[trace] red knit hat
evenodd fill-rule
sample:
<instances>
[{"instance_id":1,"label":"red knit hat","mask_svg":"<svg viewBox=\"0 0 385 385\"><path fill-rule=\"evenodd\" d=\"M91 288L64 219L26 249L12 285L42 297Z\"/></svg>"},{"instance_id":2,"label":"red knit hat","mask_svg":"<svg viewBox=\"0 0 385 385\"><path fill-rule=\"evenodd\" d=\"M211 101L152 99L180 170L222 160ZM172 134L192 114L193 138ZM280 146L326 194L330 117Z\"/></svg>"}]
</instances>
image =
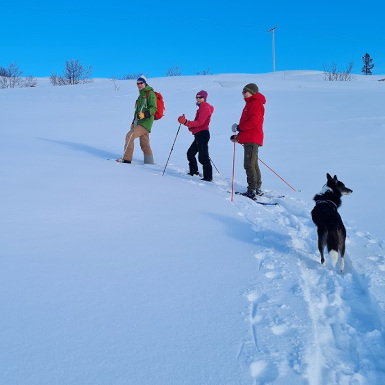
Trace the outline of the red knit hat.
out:
<instances>
[{"instance_id":1,"label":"red knit hat","mask_svg":"<svg viewBox=\"0 0 385 385\"><path fill-rule=\"evenodd\" d=\"M208 93L206 91L203 90L199 91L196 95L198 96L199 95L204 98L205 101L207 101L207 99Z\"/></svg>"}]
</instances>

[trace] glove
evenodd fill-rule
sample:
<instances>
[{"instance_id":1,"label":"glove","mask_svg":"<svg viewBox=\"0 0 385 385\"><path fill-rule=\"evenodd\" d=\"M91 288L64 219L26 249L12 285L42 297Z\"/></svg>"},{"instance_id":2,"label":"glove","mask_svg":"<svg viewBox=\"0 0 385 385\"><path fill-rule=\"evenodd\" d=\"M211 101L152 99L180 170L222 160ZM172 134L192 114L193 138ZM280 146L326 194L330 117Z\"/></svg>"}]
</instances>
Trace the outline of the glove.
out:
<instances>
[{"instance_id":1,"label":"glove","mask_svg":"<svg viewBox=\"0 0 385 385\"><path fill-rule=\"evenodd\" d=\"M232 125L232 131L234 132L241 131L239 129L239 125L235 123Z\"/></svg>"},{"instance_id":2,"label":"glove","mask_svg":"<svg viewBox=\"0 0 385 385\"><path fill-rule=\"evenodd\" d=\"M178 117L178 122L184 125L187 125L188 121L185 117L184 113L183 115L182 115Z\"/></svg>"},{"instance_id":3,"label":"glove","mask_svg":"<svg viewBox=\"0 0 385 385\"><path fill-rule=\"evenodd\" d=\"M230 138L231 141L234 142L238 142L238 136L236 135L232 135Z\"/></svg>"},{"instance_id":4,"label":"glove","mask_svg":"<svg viewBox=\"0 0 385 385\"><path fill-rule=\"evenodd\" d=\"M149 111L146 110L145 112L141 112L137 113L137 119L140 120L147 118L150 118L151 115Z\"/></svg>"}]
</instances>

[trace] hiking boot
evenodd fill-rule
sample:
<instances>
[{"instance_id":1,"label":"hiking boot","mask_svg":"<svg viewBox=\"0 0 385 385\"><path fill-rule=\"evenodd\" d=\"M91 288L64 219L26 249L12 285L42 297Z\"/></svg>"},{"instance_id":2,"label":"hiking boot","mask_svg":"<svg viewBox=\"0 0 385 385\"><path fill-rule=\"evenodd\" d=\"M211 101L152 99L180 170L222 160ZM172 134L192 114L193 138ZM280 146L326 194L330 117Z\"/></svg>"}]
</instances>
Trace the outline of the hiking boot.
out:
<instances>
[{"instance_id":1,"label":"hiking boot","mask_svg":"<svg viewBox=\"0 0 385 385\"><path fill-rule=\"evenodd\" d=\"M247 192L243 193L242 195L243 195L251 199L255 199L256 198L256 194L254 190L252 190L248 189Z\"/></svg>"},{"instance_id":2,"label":"hiking boot","mask_svg":"<svg viewBox=\"0 0 385 385\"><path fill-rule=\"evenodd\" d=\"M189 171L187 175L194 176L199 176L199 172L198 171L194 173L190 172Z\"/></svg>"},{"instance_id":3,"label":"hiking boot","mask_svg":"<svg viewBox=\"0 0 385 385\"><path fill-rule=\"evenodd\" d=\"M212 182L212 178L205 177L200 179L203 181Z\"/></svg>"},{"instance_id":4,"label":"hiking boot","mask_svg":"<svg viewBox=\"0 0 385 385\"><path fill-rule=\"evenodd\" d=\"M122 163L126 163L131 164L131 161L123 159L124 158L119 158L115 160L117 161L116 162Z\"/></svg>"},{"instance_id":5,"label":"hiking boot","mask_svg":"<svg viewBox=\"0 0 385 385\"><path fill-rule=\"evenodd\" d=\"M257 188L255 192L257 196L263 196L264 193L263 193L261 189Z\"/></svg>"}]
</instances>

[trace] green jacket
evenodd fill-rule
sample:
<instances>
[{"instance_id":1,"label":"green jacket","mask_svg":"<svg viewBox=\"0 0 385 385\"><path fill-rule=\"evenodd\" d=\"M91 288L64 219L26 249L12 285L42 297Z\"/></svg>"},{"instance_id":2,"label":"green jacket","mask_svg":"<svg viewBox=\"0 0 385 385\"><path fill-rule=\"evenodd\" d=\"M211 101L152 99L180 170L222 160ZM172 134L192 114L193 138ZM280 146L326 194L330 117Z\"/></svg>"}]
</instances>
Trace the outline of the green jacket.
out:
<instances>
[{"instance_id":1,"label":"green jacket","mask_svg":"<svg viewBox=\"0 0 385 385\"><path fill-rule=\"evenodd\" d=\"M135 120L138 112L142 112L149 111L151 115L150 118L145 118L137 121L137 125L138 124L146 128L150 133L154 120L154 115L157 109L157 101L156 96L151 87L148 84L145 88L140 91L139 96L137 100L135 105L136 107L134 117ZM146 97L147 91L150 91L147 99Z\"/></svg>"}]
</instances>

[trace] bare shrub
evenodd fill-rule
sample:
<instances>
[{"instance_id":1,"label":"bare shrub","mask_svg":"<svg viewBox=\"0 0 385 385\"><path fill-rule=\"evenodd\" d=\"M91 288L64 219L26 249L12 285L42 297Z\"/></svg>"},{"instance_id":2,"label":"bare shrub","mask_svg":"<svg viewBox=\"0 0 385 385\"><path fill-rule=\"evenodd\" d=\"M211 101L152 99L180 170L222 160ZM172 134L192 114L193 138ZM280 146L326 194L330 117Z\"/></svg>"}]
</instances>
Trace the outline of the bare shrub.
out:
<instances>
[{"instance_id":1,"label":"bare shrub","mask_svg":"<svg viewBox=\"0 0 385 385\"><path fill-rule=\"evenodd\" d=\"M169 77L174 76L181 76L183 71L180 69L179 65L174 65L176 66L171 67L166 71L165 75Z\"/></svg>"},{"instance_id":2,"label":"bare shrub","mask_svg":"<svg viewBox=\"0 0 385 385\"><path fill-rule=\"evenodd\" d=\"M111 81L114 85L115 91L117 91L121 88L120 87L117 82L120 80L135 80L142 76L148 77L148 75L141 72L142 73L132 73L126 74L122 76L119 76L114 73L111 77Z\"/></svg>"},{"instance_id":3,"label":"bare shrub","mask_svg":"<svg viewBox=\"0 0 385 385\"><path fill-rule=\"evenodd\" d=\"M0 67L0 88L14 88L29 87L36 86L37 82L36 79L31 76L24 78L22 76L23 72L20 68L18 64L14 63L10 63L7 67Z\"/></svg>"},{"instance_id":4,"label":"bare shrub","mask_svg":"<svg viewBox=\"0 0 385 385\"><path fill-rule=\"evenodd\" d=\"M36 87L37 85L37 80L32 76L27 76L24 81L25 87Z\"/></svg>"},{"instance_id":5,"label":"bare shrub","mask_svg":"<svg viewBox=\"0 0 385 385\"><path fill-rule=\"evenodd\" d=\"M338 67L335 62L331 64L330 68L325 65L324 66L324 79L328 81L350 81L355 79L356 75L352 74L352 71L354 66L354 62L352 60L347 66L345 70L341 71L339 71Z\"/></svg>"},{"instance_id":6,"label":"bare shrub","mask_svg":"<svg viewBox=\"0 0 385 385\"><path fill-rule=\"evenodd\" d=\"M356 75L352 74L352 71L354 66L354 62L352 60L347 66L344 71L341 72L339 80L344 81L350 81L355 79L356 77Z\"/></svg>"},{"instance_id":7,"label":"bare shrub","mask_svg":"<svg viewBox=\"0 0 385 385\"><path fill-rule=\"evenodd\" d=\"M330 67L330 68L325 65L323 66L324 70L324 79L329 81L333 81L337 80L338 67L337 66L335 63L332 63Z\"/></svg>"},{"instance_id":8,"label":"bare shrub","mask_svg":"<svg viewBox=\"0 0 385 385\"><path fill-rule=\"evenodd\" d=\"M109 79L113 82L115 91L119 91L120 89L120 87L117 82L119 80L115 74L113 74L111 79Z\"/></svg>"},{"instance_id":9,"label":"bare shrub","mask_svg":"<svg viewBox=\"0 0 385 385\"><path fill-rule=\"evenodd\" d=\"M197 75L211 75L213 74L210 70L209 68L206 69L201 71L197 71L196 74Z\"/></svg>"},{"instance_id":10,"label":"bare shrub","mask_svg":"<svg viewBox=\"0 0 385 385\"><path fill-rule=\"evenodd\" d=\"M58 75L54 72L51 74L50 79L51 84L55 86L72 85L82 84L94 82L91 77L92 71L92 66L85 67L76 59L71 59L66 61L63 75Z\"/></svg>"},{"instance_id":11,"label":"bare shrub","mask_svg":"<svg viewBox=\"0 0 385 385\"><path fill-rule=\"evenodd\" d=\"M132 74L127 74L122 76L122 77L118 78L121 80L132 80L137 79L142 75L144 74L142 73L130 73ZM147 77L147 74L145 74L143 75Z\"/></svg>"}]
</instances>

